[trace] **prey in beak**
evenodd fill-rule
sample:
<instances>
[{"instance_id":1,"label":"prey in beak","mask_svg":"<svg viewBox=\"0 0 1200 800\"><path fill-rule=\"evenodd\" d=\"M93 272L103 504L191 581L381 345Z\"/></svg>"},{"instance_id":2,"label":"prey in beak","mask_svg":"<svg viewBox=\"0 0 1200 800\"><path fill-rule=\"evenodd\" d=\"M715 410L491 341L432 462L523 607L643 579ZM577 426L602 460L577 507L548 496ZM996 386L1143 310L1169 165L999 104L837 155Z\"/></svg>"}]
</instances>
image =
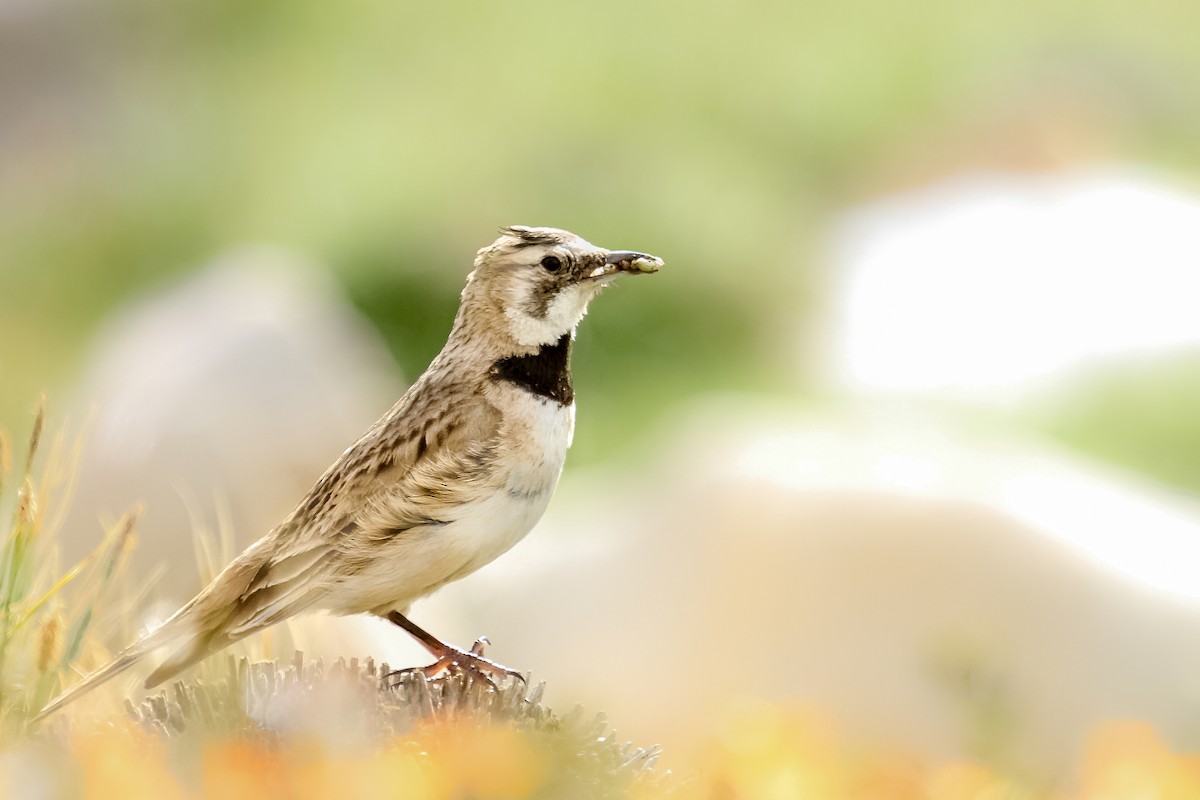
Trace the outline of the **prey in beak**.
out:
<instances>
[{"instance_id":1,"label":"prey in beak","mask_svg":"<svg viewBox=\"0 0 1200 800\"><path fill-rule=\"evenodd\" d=\"M621 273L644 274L657 272L664 264L662 259L652 255L634 251L609 251L602 266L596 268L586 276L590 279L610 279Z\"/></svg>"}]
</instances>

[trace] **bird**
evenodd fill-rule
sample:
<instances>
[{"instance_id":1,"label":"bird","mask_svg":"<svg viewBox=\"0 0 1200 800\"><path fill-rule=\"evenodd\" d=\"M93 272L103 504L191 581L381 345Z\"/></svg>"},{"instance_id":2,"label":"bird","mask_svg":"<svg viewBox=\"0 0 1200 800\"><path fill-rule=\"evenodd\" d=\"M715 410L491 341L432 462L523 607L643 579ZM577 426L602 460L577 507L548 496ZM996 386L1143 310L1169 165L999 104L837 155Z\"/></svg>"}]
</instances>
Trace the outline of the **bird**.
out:
<instances>
[{"instance_id":1,"label":"bird","mask_svg":"<svg viewBox=\"0 0 1200 800\"><path fill-rule=\"evenodd\" d=\"M557 485L574 432L575 406L569 359L576 329L594 298L620 275L658 272L664 260L642 252L603 249L564 229L515 225L501 228L498 240L478 250L445 346L403 396L329 467L286 518L227 565L207 586L163 623L117 654L114 659L50 701L33 719L38 721L164 648L169 652L144 681L149 690L212 654L252 634L303 612L323 611L337 615L372 614L387 619L414 637L436 660L420 670L430 677L455 668L490 681L520 674L484 656L485 636L465 651L430 634L407 618L411 603L495 560L525 536L542 516Z\"/></svg>"}]
</instances>

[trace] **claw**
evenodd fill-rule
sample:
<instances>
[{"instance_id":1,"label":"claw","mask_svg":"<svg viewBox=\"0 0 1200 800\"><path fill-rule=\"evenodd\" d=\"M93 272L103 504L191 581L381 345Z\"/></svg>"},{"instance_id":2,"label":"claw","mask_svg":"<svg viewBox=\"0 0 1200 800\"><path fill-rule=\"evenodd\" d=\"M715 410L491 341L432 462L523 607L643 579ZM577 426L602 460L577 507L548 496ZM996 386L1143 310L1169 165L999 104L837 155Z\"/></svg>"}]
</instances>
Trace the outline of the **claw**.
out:
<instances>
[{"instance_id":1,"label":"claw","mask_svg":"<svg viewBox=\"0 0 1200 800\"><path fill-rule=\"evenodd\" d=\"M458 672L498 690L498 682L512 678L519 680L523 686L527 686L526 679L522 674L483 655L485 649L490 643L486 637L479 637L468 652L447 644L435 662L426 666L403 669L390 673L387 677L399 683L407 673L421 672L426 678L431 680L443 673Z\"/></svg>"},{"instance_id":2,"label":"claw","mask_svg":"<svg viewBox=\"0 0 1200 800\"><path fill-rule=\"evenodd\" d=\"M498 688L496 681L506 678L516 678L527 688L527 681L521 673L487 658L483 654L490 642L486 636L480 636L467 652L441 641L414 624L398 611L393 611L386 614L387 619L413 635L437 660L426 667L401 670L388 674L388 679L398 675L401 681L404 674L419 671L428 679L432 679L441 673L455 671L484 682L494 689Z\"/></svg>"}]
</instances>

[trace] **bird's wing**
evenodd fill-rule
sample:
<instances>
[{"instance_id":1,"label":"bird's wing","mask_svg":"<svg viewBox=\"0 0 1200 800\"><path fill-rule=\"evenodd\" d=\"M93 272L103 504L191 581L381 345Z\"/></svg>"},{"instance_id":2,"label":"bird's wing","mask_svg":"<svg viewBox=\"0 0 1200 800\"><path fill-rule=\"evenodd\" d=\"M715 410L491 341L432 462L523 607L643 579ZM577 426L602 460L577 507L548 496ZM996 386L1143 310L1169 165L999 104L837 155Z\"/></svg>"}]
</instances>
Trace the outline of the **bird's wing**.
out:
<instances>
[{"instance_id":1,"label":"bird's wing","mask_svg":"<svg viewBox=\"0 0 1200 800\"><path fill-rule=\"evenodd\" d=\"M208 613L201 628L233 641L313 606L321 606L328 590L379 553L372 543L418 527L439 525L468 492L487 491L492 454L499 433L501 414L476 390L451 385L425 387L425 391L412 391L335 462L287 520L255 547L238 558L242 568L230 568L204 591L215 603L196 598Z\"/></svg>"},{"instance_id":2,"label":"bird's wing","mask_svg":"<svg viewBox=\"0 0 1200 800\"><path fill-rule=\"evenodd\" d=\"M371 540L387 539L415 528L443 525L451 520L456 509L466 502L494 489L499 481L495 468L502 416L475 391L445 404L441 413L421 414L422 424L413 426L397 439L398 460L376 472L374 478L358 485L359 492L339 528L344 551L369 555Z\"/></svg>"},{"instance_id":3,"label":"bird's wing","mask_svg":"<svg viewBox=\"0 0 1200 800\"><path fill-rule=\"evenodd\" d=\"M360 511L385 496L410 495L416 502L426 488L440 494L438 486L425 486L421 476L465 465L496 442L501 422L500 412L485 399L477 386L443 380L426 373L394 407L338 458L274 534L283 551L308 549L308 539L336 540L338 531L355 521Z\"/></svg>"}]
</instances>

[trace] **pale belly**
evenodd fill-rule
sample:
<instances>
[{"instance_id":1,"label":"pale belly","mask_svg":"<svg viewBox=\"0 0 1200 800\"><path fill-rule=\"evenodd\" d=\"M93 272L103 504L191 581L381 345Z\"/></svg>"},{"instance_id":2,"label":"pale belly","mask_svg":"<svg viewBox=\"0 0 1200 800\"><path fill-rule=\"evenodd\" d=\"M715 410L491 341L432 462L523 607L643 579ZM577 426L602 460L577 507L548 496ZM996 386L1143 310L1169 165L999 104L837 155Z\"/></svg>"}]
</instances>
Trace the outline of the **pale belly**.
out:
<instances>
[{"instance_id":1,"label":"pale belly","mask_svg":"<svg viewBox=\"0 0 1200 800\"><path fill-rule=\"evenodd\" d=\"M513 436L513 447L507 448L499 471L504 477L503 487L457 507L444 525L418 530L398 539L355 584L361 601L351 604L361 610L399 609L449 583L472 573L510 549L532 529L546 510L558 481L573 432L574 407L537 402L525 409L528 419L515 420L527 435Z\"/></svg>"}]
</instances>

